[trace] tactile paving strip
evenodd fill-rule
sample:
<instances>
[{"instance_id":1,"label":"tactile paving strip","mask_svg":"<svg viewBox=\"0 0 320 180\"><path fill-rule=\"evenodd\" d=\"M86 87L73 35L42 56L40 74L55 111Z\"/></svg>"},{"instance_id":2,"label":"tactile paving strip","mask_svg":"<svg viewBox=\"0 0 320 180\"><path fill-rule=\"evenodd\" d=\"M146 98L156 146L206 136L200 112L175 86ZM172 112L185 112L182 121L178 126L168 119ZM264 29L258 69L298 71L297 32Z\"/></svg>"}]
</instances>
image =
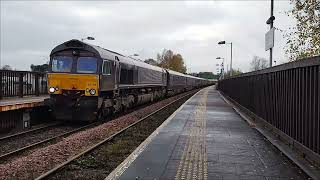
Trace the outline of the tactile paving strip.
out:
<instances>
[{"instance_id":1,"label":"tactile paving strip","mask_svg":"<svg viewBox=\"0 0 320 180\"><path fill-rule=\"evenodd\" d=\"M196 107L196 109L194 112L194 120L191 126L187 131L189 135L188 138L187 143L185 144L181 159L175 177L176 180L181 179L197 179L202 180L200 179L206 180L208 177L207 159L206 124L206 109L207 99L209 88L206 88L203 93L201 98Z\"/></svg>"}]
</instances>

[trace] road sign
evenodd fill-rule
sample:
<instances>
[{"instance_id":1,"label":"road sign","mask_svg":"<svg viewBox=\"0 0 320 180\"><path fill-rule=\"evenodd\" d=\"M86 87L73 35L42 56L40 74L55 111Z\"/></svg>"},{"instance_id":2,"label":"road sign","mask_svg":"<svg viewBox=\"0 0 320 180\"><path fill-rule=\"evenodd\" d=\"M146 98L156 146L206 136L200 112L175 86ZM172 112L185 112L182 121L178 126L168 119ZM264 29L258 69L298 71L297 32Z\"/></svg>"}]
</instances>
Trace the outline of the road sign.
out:
<instances>
[{"instance_id":1,"label":"road sign","mask_svg":"<svg viewBox=\"0 0 320 180\"><path fill-rule=\"evenodd\" d=\"M266 51L269 50L269 49L274 47L274 34L275 28L273 28L269 30L265 35L265 49Z\"/></svg>"}]
</instances>

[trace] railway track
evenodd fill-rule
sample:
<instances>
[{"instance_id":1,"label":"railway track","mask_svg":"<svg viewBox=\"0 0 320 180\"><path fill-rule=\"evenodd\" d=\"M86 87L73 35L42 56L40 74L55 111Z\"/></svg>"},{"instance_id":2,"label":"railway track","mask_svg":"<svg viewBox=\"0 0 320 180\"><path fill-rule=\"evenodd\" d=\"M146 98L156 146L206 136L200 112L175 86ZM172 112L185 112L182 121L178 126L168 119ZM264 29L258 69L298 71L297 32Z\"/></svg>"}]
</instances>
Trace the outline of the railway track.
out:
<instances>
[{"instance_id":1,"label":"railway track","mask_svg":"<svg viewBox=\"0 0 320 180\"><path fill-rule=\"evenodd\" d=\"M69 135L85 129L88 128L95 126L102 122L97 122L79 127L73 127L63 126L63 123L57 123L42 127L37 128L32 130L19 133L0 138L0 142L2 145L0 149L0 162L6 161L9 158L23 153L31 149L35 148L44 144L58 140ZM36 141L32 143L28 143L28 140L32 140L31 135L34 135L33 139L39 138L38 139L40 140L34 140ZM45 135L50 137L46 138L41 137ZM16 141L12 141L12 139L19 139Z\"/></svg>"},{"instance_id":2,"label":"railway track","mask_svg":"<svg viewBox=\"0 0 320 180\"><path fill-rule=\"evenodd\" d=\"M59 170L60 170L65 167L69 164L73 162L82 156L83 156L93 151L103 145L111 141L117 137L118 137L131 128L136 126L142 122L146 120L156 114L164 110L173 104L186 98L186 97L190 97L195 92L190 92L192 93L188 93L177 99L167 104L153 112L145 116L132 124L128 125L127 127L123 128L112 135L95 144L75 155L69 158L68 159L68 160L56 166L52 169L37 177L36 179L38 180L45 179L59 172Z\"/></svg>"},{"instance_id":3,"label":"railway track","mask_svg":"<svg viewBox=\"0 0 320 180\"><path fill-rule=\"evenodd\" d=\"M60 122L58 123L51 124L26 131L2 137L0 137L0 162L5 162L10 158L24 153L25 152L51 142L52 143L57 141L62 138L72 134L86 129L92 127L93 127L98 125L106 121L101 121L95 122L87 125L76 128L75 127L65 126L65 124ZM137 109L143 108L148 105L143 105L132 109L126 112L127 113L131 112ZM118 113L114 118L118 117L126 113ZM44 138L40 136L49 136L48 138ZM54 133L50 133L51 130ZM106 119L107 121L111 119ZM35 136L31 138L30 136ZM38 139L39 140L33 140ZM29 142L32 141L32 143Z\"/></svg>"},{"instance_id":4,"label":"railway track","mask_svg":"<svg viewBox=\"0 0 320 180\"><path fill-rule=\"evenodd\" d=\"M7 135L5 136L1 136L0 138L0 142L6 140L13 138L15 138L19 136L28 135L26 134L31 133L43 130L47 128L55 126L59 124L60 123L52 123L54 124L49 124L42 126L32 129L29 130L16 133Z\"/></svg>"}]
</instances>

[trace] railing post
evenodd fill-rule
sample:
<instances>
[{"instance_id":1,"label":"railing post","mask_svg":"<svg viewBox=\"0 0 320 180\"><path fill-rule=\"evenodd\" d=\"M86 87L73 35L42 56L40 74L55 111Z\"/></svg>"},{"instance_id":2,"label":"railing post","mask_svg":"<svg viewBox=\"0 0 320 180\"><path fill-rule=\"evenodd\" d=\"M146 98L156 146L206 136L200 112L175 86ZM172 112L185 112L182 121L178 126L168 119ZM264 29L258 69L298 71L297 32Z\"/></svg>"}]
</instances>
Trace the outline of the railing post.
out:
<instances>
[{"instance_id":1,"label":"railing post","mask_svg":"<svg viewBox=\"0 0 320 180\"><path fill-rule=\"evenodd\" d=\"M1 70L0 72L0 99L4 98L3 97L3 74Z\"/></svg>"},{"instance_id":2,"label":"railing post","mask_svg":"<svg viewBox=\"0 0 320 180\"><path fill-rule=\"evenodd\" d=\"M38 96L39 96L39 74L37 73L35 73L35 95Z\"/></svg>"},{"instance_id":3,"label":"railing post","mask_svg":"<svg viewBox=\"0 0 320 180\"><path fill-rule=\"evenodd\" d=\"M20 72L19 75L19 97L23 97L24 93L23 95L23 72Z\"/></svg>"}]
</instances>

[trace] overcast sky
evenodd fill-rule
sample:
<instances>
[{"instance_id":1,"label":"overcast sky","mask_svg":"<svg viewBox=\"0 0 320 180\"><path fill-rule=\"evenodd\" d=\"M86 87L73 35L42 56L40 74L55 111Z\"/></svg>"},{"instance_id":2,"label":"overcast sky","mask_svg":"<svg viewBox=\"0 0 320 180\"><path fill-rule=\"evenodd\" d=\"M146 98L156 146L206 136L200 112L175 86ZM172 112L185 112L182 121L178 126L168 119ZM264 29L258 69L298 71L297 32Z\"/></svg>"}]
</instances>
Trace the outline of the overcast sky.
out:
<instances>
[{"instance_id":1,"label":"overcast sky","mask_svg":"<svg viewBox=\"0 0 320 180\"><path fill-rule=\"evenodd\" d=\"M191 2L181 1L173 2L163 1L153 2L140 1L134 2L130 1L112 2L107 1L89 2L84 1L76 2L50 1L46 2L38 1L0 1L1 5L1 65L8 64L17 70L29 70L30 64L44 64L49 58L50 51L57 45L71 39L79 39L92 35L96 40L89 42L108 49L116 51L126 55L139 54L141 59L156 58L156 54L165 48L181 54L184 58L189 71L195 72L204 71L216 72L217 56L225 57L228 65L230 60L230 46L218 46L217 41L224 40L233 43L233 67L245 71L250 71L250 62L254 55L269 58L269 53L264 50L264 43L265 33L269 28L265 22L270 16L270 1L217 1ZM295 22L284 14L291 8L290 1L275 1L275 27L285 30ZM276 31L274 57L278 64L287 61L283 48L285 44L281 31Z\"/></svg>"}]
</instances>

